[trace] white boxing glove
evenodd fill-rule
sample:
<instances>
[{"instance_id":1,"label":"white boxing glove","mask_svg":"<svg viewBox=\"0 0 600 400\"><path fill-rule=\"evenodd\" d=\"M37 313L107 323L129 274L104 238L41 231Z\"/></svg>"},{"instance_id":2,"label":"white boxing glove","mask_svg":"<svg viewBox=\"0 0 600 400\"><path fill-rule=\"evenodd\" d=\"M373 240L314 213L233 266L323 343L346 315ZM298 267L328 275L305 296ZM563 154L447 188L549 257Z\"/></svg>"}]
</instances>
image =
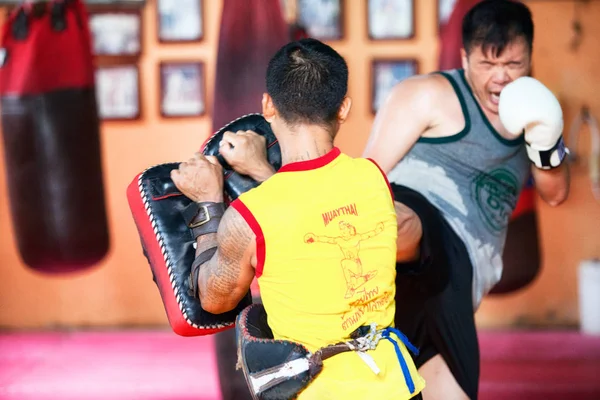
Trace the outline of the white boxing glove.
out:
<instances>
[{"instance_id":1,"label":"white boxing glove","mask_svg":"<svg viewBox=\"0 0 600 400\"><path fill-rule=\"evenodd\" d=\"M538 168L547 169L558 167L564 159L568 151L565 147L563 139L563 113L559 102L552 92L539 81L530 77L521 77L504 87L500 94L499 105L499 117L504 127L516 137L524 132L528 157Z\"/></svg>"}]
</instances>

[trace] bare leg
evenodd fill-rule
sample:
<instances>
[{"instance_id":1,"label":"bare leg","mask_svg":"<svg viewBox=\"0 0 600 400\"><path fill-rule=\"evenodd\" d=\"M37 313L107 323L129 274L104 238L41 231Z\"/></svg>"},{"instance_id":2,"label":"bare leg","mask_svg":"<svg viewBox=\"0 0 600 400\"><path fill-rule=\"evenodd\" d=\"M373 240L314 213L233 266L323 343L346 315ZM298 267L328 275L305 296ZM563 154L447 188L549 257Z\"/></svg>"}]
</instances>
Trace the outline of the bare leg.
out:
<instances>
[{"instance_id":1,"label":"bare leg","mask_svg":"<svg viewBox=\"0 0 600 400\"><path fill-rule=\"evenodd\" d=\"M450 370L444 361L442 357L438 354L423 365L419 370L419 372L426 382L426 386L423 392L423 400L470 400L456 381Z\"/></svg>"}]
</instances>

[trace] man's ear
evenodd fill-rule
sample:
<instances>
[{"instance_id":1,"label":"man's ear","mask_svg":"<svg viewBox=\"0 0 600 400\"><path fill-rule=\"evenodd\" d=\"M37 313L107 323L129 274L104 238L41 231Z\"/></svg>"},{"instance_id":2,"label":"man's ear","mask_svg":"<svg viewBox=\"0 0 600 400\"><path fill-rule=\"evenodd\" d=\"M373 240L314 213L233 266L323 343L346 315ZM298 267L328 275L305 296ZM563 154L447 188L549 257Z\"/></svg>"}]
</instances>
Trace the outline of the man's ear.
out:
<instances>
[{"instance_id":1,"label":"man's ear","mask_svg":"<svg viewBox=\"0 0 600 400\"><path fill-rule=\"evenodd\" d=\"M345 97L342 103L338 112L338 123L342 124L343 123L347 120L352 105L352 101L350 97Z\"/></svg>"},{"instance_id":2,"label":"man's ear","mask_svg":"<svg viewBox=\"0 0 600 400\"><path fill-rule=\"evenodd\" d=\"M270 123L272 123L274 118L276 114L276 110L274 106L273 101L271 97L268 93L264 93L262 99L262 113L264 118Z\"/></svg>"},{"instance_id":3,"label":"man's ear","mask_svg":"<svg viewBox=\"0 0 600 400\"><path fill-rule=\"evenodd\" d=\"M467 70L468 68L468 55L465 49L461 47L460 52L463 70Z\"/></svg>"}]
</instances>

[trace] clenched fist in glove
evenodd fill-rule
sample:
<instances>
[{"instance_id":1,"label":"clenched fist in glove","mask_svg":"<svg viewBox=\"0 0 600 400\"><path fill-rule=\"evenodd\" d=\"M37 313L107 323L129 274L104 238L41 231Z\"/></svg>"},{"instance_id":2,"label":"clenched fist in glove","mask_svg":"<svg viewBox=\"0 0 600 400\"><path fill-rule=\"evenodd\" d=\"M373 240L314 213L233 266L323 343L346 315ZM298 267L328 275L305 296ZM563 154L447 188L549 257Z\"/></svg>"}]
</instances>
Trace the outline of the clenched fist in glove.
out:
<instances>
[{"instance_id":1,"label":"clenched fist in glove","mask_svg":"<svg viewBox=\"0 0 600 400\"><path fill-rule=\"evenodd\" d=\"M499 106L499 116L502 123L507 130L516 137L524 132L528 157L539 169L550 169L560 166L568 151L565 147L562 134L563 130L563 116L561 107L557 99L550 90L539 81L530 77L521 77L507 85L500 93Z\"/></svg>"}]
</instances>

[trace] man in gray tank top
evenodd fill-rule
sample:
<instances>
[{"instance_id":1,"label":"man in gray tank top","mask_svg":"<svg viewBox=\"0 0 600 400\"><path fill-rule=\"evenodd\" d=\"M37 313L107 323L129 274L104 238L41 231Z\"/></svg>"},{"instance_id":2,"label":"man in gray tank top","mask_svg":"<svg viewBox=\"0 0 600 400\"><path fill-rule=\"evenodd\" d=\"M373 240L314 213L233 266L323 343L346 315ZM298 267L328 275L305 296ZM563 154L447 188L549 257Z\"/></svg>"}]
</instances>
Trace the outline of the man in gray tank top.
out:
<instances>
[{"instance_id":1,"label":"man in gray tank top","mask_svg":"<svg viewBox=\"0 0 600 400\"><path fill-rule=\"evenodd\" d=\"M477 399L479 374L479 354L474 314L482 299L500 279L502 272L502 255L509 220L526 179L532 174L540 197L551 205L558 205L567 198L569 182L562 131L562 113L555 97L539 82L529 77L534 27L529 9L521 3L503 0L485 0L469 11L463 21L463 68L407 79L396 86L378 113L363 157L373 158L387 174L395 194L399 229L396 327L405 333L422 351L415 361L427 384L423 394L424 399Z\"/></svg>"}]
</instances>

